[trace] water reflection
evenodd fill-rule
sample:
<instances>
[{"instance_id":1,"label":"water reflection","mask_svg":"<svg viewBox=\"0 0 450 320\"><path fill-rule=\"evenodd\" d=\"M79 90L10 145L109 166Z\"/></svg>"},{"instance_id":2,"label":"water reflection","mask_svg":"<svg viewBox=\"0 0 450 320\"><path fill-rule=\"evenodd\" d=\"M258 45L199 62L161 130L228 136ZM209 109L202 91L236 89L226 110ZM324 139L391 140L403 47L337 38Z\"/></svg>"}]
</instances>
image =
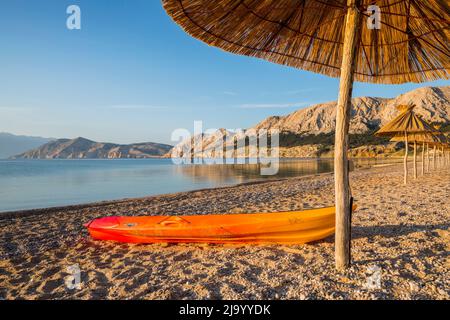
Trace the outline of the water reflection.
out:
<instances>
[{"instance_id":1,"label":"water reflection","mask_svg":"<svg viewBox=\"0 0 450 320\"><path fill-rule=\"evenodd\" d=\"M200 164L180 165L174 167L175 172L189 177L194 181L207 181L217 183L239 183L257 180L284 178L309 175L322 173L333 172L334 164L333 159L281 159L279 165L279 169L277 175L261 175L261 170L262 164L208 164L210 165ZM355 168L368 167L374 165L395 162L399 160L373 159L351 159L350 171Z\"/></svg>"},{"instance_id":2,"label":"water reflection","mask_svg":"<svg viewBox=\"0 0 450 320\"><path fill-rule=\"evenodd\" d=\"M333 171L333 162L330 160L298 160L287 161L280 161L277 175L261 175L261 169L266 165L260 164L212 164L208 165L202 164L180 165L174 167L176 174L186 176L195 183L200 182L207 182L215 186L241 183L259 180L275 179L302 176Z\"/></svg>"}]
</instances>

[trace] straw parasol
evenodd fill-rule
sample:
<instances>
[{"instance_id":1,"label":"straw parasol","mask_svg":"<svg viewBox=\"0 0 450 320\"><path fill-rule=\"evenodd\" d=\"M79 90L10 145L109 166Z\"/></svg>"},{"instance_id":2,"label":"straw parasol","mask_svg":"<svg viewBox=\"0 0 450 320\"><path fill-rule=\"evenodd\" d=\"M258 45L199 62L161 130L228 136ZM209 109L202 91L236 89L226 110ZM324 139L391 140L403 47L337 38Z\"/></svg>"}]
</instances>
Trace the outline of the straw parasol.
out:
<instances>
[{"instance_id":1,"label":"straw parasol","mask_svg":"<svg viewBox=\"0 0 450 320\"><path fill-rule=\"evenodd\" d=\"M437 153L437 148L440 148L440 151L441 155L439 161L440 163L441 161L441 167L442 165L444 154L444 148L447 144L448 143L447 138L440 130L442 126L442 124L435 124L434 127L435 128L437 132L436 131L435 135L438 140L438 142L434 144L434 156L433 154L434 160L434 168L436 171L437 167L436 159Z\"/></svg>"},{"instance_id":2,"label":"straw parasol","mask_svg":"<svg viewBox=\"0 0 450 320\"><path fill-rule=\"evenodd\" d=\"M450 77L450 50L448 46L450 19L448 0L431 0L427 1L409 0L235 0L162 0L164 8L174 21L192 36L208 44L233 53L260 58L276 63L340 78L340 86L336 117L335 166L336 225L335 246L336 267L340 268L347 267L350 262L350 197L347 150L353 80L377 83L392 83L421 82Z\"/></svg>"},{"instance_id":3,"label":"straw parasol","mask_svg":"<svg viewBox=\"0 0 450 320\"><path fill-rule=\"evenodd\" d=\"M425 149L427 152L427 161L428 159L427 172L428 172L430 167L429 162L429 146L432 145L432 146L440 142L440 140L433 133L426 132L422 133L416 133L408 134L408 142L414 142L414 178L417 178L417 154L416 149L417 143L422 143L422 159L421 174L424 175L425 171ZM389 140L395 142L404 142L405 138L404 134L397 134ZM425 148L426 145L426 149Z\"/></svg>"},{"instance_id":4,"label":"straw parasol","mask_svg":"<svg viewBox=\"0 0 450 320\"><path fill-rule=\"evenodd\" d=\"M447 155L445 157L445 164L448 166L450 163L450 135L448 132L446 135L446 143L444 148L447 153Z\"/></svg>"},{"instance_id":5,"label":"straw parasol","mask_svg":"<svg viewBox=\"0 0 450 320\"><path fill-rule=\"evenodd\" d=\"M408 170L407 166L408 154L408 145L410 136L414 134L431 133L436 131L431 125L413 112L415 105L412 104L408 105L400 105L396 108L400 111L400 114L377 131L374 135L381 136L391 136L395 137L402 134L405 144L404 171L404 184L407 184L407 176ZM415 179L417 176L416 156L417 152L417 141L414 139L414 165Z\"/></svg>"}]
</instances>

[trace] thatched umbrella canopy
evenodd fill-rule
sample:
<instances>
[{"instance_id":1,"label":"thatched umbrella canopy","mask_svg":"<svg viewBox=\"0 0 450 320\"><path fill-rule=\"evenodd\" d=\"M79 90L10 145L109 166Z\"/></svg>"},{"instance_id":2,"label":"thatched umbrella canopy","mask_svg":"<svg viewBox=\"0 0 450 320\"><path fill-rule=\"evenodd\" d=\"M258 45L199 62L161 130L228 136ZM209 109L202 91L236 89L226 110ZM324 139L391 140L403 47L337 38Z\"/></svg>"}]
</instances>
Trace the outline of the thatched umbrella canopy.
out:
<instances>
[{"instance_id":1,"label":"thatched umbrella canopy","mask_svg":"<svg viewBox=\"0 0 450 320\"><path fill-rule=\"evenodd\" d=\"M350 197L347 150L353 80L377 83L421 82L450 77L450 50L448 45L450 21L450 12L447 0L400 0L396 1L386 0L162 0L165 10L187 33L208 44L233 53L261 58L273 62L340 78L340 86L336 117L335 164L336 222L335 251L337 268L347 267L350 262Z\"/></svg>"},{"instance_id":2,"label":"thatched umbrella canopy","mask_svg":"<svg viewBox=\"0 0 450 320\"><path fill-rule=\"evenodd\" d=\"M404 184L407 184L407 176L408 170L407 166L408 154L408 145L410 136L414 136L414 134L429 133L436 132L436 129L430 124L413 112L414 105L400 105L396 107L400 112L400 114L377 131L374 135L381 136L397 136L402 135L405 142L404 172ZM417 153L417 140L414 140L414 176L417 177L417 161L416 157Z\"/></svg>"},{"instance_id":3,"label":"thatched umbrella canopy","mask_svg":"<svg viewBox=\"0 0 450 320\"><path fill-rule=\"evenodd\" d=\"M340 77L343 59L344 38L350 34L350 27L345 25L349 15L356 15L358 34L354 76L356 81L383 83L423 82L449 77L450 64L448 44L450 13L448 0L396 0L363 0L359 1L337 0L169 0L162 0L163 5L168 14L190 35L211 45L233 53L261 58L269 61L335 77ZM367 18L373 13L368 11L372 5L377 5L381 12L380 29L367 29Z\"/></svg>"},{"instance_id":4,"label":"thatched umbrella canopy","mask_svg":"<svg viewBox=\"0 0 450 320\"><path fill-rule=\"evenodd\" d=\"M437 130L433 126L423 119L413 111L415 105L412 104L408 105L401 105L397 106L397 110L399 110L400 114L386 124L377 131L374 135L381 136L394 136L400 133L415 134L419 133L436 132Z\"/></svg>"}]
</instances>

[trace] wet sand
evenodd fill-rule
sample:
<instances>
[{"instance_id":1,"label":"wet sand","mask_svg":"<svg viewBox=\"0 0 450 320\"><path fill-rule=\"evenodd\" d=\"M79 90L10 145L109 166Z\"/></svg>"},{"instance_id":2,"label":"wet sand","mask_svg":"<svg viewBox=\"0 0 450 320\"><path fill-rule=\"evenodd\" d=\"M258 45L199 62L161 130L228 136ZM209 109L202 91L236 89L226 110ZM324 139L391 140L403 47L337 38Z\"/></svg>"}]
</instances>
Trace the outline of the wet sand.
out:
<instances>
[{"instance_id":1,"label":"wet sand","mask_svg":"<svg viewBox=\"0 0 450 320\"><path fill-rule=\"evenodd\" d=\"M352 172L352 189L359 208L353 215L352 243L353 265L347 272L335 272L333 257L334 236L312 244L287 246L276 245L264 246L182 245L137 245L95 241L90 239L83 225L91 219L107 215L164 215L169 214L232 213L295 210L333 205L333 176L328 174L144 198L70 207L38 210L0 215L0 299L450 299L450 293L450 221L450 169L442 169L403 186L402 166L393 165ZM70 265L78 265L81 271L81 288L69 289L65 286Z\"/></svg>"}]
</instances>

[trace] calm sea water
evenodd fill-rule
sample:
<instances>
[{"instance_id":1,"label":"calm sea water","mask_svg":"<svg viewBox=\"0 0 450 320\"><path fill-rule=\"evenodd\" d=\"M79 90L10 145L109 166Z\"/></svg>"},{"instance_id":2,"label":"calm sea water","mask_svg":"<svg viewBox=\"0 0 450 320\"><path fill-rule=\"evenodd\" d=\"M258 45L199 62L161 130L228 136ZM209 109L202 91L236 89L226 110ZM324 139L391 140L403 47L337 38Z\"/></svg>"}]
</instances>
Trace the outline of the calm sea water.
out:
<instances>
[{"instance_id":1,"label":"calm sea water","mask_svg":"<svg viewBox=\"0 0 450 320\"><path fill-rule=\"evenodd\" d=\"M333 168L332 160L305 160L299 159L283 160L280 164L280 168L278 174L274 176L261 176L259 165L242 164L238 165L174 165L170 159L147 159L143 160L0 160L0 212L94 202L99 201L177 192L205 188L223 186L263 179L270 179L306 175L315 173L332 172ZM359 165L371 164L374 160L358 160Z\"/></svg>"}]
</instances>

